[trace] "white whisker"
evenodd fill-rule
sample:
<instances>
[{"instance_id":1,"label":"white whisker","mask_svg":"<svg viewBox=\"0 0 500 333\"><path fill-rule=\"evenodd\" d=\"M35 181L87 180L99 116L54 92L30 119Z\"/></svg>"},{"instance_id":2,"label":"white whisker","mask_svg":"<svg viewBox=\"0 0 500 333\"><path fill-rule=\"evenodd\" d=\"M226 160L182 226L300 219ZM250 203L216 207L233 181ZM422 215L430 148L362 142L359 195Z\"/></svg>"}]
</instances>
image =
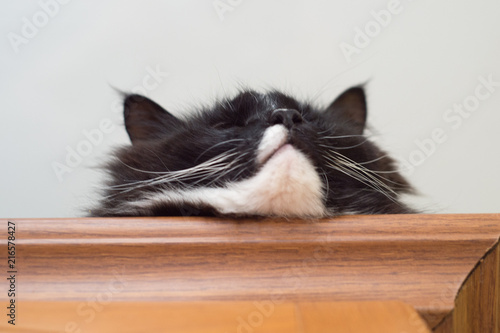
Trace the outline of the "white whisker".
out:
<instances>
[{"instance_id":1,"label":"white whisker","mask_svg":"<svg viewBox=\"0 0 500 333\"><path fill-rule=\"evenodd\" d=\"M117 194L129 192L135 189L147 186L164 185L172 181L181 182L194 178L205 176L203 179L209 178L214 174L226 169L240 159L241 159L241 155L234 161L228 164L226 160L239 154L230 151L216 156L213 158L195 166L187 169L163 172L154 172L138 169L125 164L126 166L135 171L150 174L161 174L154 178L122 184L108 186L109 189L119 191L119 193L113 194L111 196L117 195Z\"/></svg>"},{"instance_id":2,"label":"white whisker","mask_svg":"<svg viewBox=\"0 0 500 333\"><path fill-rule=\"evenodd\" d=\"M244 141L244 139L234 138L236 139L232 139L220 142L212 146L201 153L195 161L195 163L206 153L212 149L218 146L232 142L239 142ZM235 149L234 147L233 149Z\"/></svg>"},{"instance_id":3,"label":"white whisker","mask_svg":"<svg viewBox=\"0 0 500 333\"><path fill-rule=\"evenodd\" d=\"M342 135L338 136L323 136L319 138L322 139L334 139L347 138L351 138L358 137L367 138L363 135Z\"/></svg>"},{"instance_id":4,"label":"white whisker","mask_svg":"<svg viewBox=\"0 0 500 333\"><path fill-rule=\"evenodd\" d=\"M383 181L392 182L369 169L341 154L331 149L330 153L332 153L336 156L328 155L323 156L329 161L328 165L334 169L343 173L378 191L394 201L398 194Z\"/></svg>"},{"instance_id":5,"label":"white whisker","mask_svg":"<svg viewBox=\"0 0 500 333\"><path fill-rule=\"evenodd\" d=\"M344 146L340 147L328 145L322 144L318 144L319 146L331 149L336 149L340 150L345 149L350 149L358 147L364 144L370 140L367 139L362 142L351 146Z\"/></svg>"}]
</instances>

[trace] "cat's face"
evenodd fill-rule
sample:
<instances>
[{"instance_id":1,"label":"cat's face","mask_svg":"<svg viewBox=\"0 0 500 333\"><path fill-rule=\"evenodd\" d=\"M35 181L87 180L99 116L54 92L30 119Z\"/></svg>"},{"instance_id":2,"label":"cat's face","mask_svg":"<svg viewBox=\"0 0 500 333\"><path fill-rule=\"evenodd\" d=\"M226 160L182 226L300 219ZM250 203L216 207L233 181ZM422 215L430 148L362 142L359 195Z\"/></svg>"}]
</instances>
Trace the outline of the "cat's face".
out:
<instances>
[{"instance_id":1,"label":"cat's face","mask_svg":"<svg viewBox=\"0 0 500 333\"><path fill-rule=\"evenodd\" d=\"M253 215L297 217L319 217L351 213L407 213L412 211L399 201L399 193L411 192L411 187L395 169L392 160L363 135L366 117L366 104L363 89L356 87L346 91L323 111L278 92L262 94L251 91L243 92L233 99L219 102L210 109L202 110L186 119L178 119L142 95L128 95L125 100L125 125L133 145L119 149L107 168L111 177L102 204L91 212L95 216L181 215Z\"/></svg>"}]
</instances>

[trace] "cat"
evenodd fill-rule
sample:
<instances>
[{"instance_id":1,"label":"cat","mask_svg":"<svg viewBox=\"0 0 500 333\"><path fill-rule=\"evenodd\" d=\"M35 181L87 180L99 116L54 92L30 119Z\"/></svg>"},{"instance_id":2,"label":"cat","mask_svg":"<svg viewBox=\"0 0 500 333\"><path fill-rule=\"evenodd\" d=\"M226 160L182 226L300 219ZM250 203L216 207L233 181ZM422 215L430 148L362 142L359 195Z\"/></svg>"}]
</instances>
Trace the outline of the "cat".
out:
<instances>
[{"instance_id":1,"label":"cat","mask_svg":"<svg viewBox=\"0 0 500 333\"><path fill-rule=\"evenodd\" d=\"M91 216L169 216L178 215L229 216L274 216L292 218L318 218L348 214L399 214L416 212L399 200L402 194L413 192L413 188L397 170L395 161L365 136L367 106L364 87L356 86L345 91L323 110L275 90L264 93L243 89L236 97L219 100L212 108L204 108L184 118L176 117L148 98L136 94L124 95L124 114L125 126L132 144L118 149L105 167L109 175L102 200L91 212Z\"/></svg>"}]
</instances>

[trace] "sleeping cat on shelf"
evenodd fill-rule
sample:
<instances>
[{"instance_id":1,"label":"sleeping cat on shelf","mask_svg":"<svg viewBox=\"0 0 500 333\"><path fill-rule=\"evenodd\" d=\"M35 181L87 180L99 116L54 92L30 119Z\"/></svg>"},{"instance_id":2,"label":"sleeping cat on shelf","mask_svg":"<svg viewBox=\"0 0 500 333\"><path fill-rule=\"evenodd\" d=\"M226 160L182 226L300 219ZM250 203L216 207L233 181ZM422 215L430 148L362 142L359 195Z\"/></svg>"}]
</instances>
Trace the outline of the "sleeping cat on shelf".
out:
<instances>
[{"instance_id":1,"label":"sleeping cat on shelf","mask_svg":"<svg viewBox=\"0 0 500 333\"><path fill-rule=\"evenodd\" d=\"M177 118L149 99L138 95L126 95L124 103L125 126L133 144L118 149L106 167L110 177L99 205L90 211L92 216L157 216L190 215L271 216L306 218L316 218L346 214L391 214L410 213L414 211L400 201L401 194L413 192L412 188L395 167L395 162L364 135L367 110L363 87L354 87L344 92L327 109L319 109L277 91L264 94L251 91L243 91L234 98L219 101L211 109L204 109L184 119Z\"/></svg>"}]
</instances>

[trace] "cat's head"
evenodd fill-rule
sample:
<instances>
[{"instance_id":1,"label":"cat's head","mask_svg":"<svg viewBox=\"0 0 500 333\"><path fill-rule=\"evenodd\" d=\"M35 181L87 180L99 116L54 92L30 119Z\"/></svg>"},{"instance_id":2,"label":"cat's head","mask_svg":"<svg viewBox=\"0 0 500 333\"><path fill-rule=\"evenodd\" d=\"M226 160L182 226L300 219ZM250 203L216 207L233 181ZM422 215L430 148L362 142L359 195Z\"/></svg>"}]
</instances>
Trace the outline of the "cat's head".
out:
<instances>
[{"instance_id":1,"label":"cat's head","mask_svg":"<svg viewBox=\"0 0 500 333\"><path fill-rule=\"evenodd\" d=\"M411 187L396 170L394 161L364 135L367 112L364 88L354 87L344 92L325 109L319 109L276 91L264 94L251 91L243 91L234 98L219 101L211 108L203 109L183 119L176 117L148 98L137 95L127 95L124 102L124 122L133 145L119 149L107 167L110 177L104 197L98 207L91 212L95 216L191 215L253 215L297 217L321 217L341 214L408 213L412 210L400 202L400 194L411 192Z\"/></svg>"}]
</instances>

